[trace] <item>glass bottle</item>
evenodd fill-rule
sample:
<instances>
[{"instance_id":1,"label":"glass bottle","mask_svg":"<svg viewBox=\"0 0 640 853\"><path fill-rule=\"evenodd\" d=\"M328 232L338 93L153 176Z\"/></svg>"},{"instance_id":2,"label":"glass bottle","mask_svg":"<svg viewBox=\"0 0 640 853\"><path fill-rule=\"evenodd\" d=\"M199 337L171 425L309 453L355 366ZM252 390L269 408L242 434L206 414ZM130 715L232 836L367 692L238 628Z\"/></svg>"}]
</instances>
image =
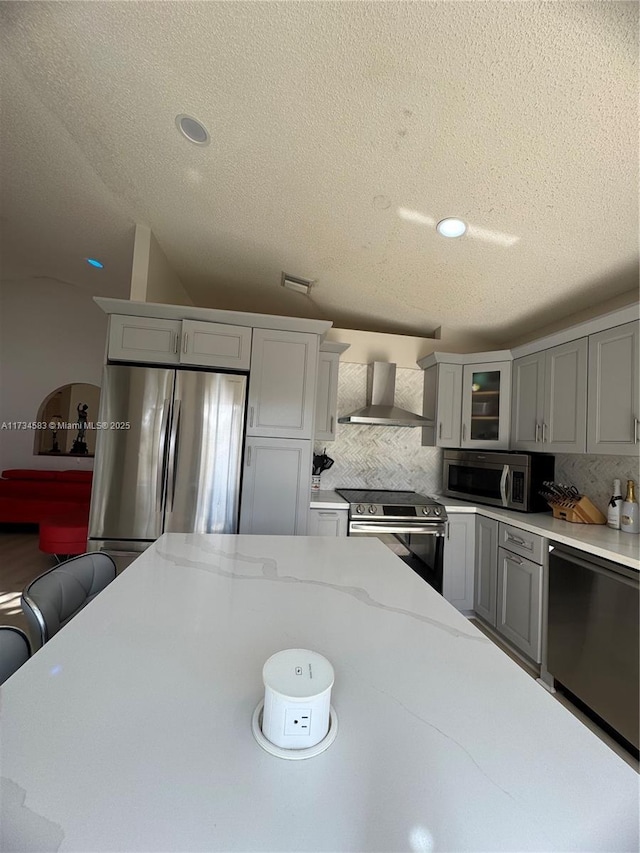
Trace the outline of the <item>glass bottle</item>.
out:
<instances>
[{"instance_id":1,"label":"glass bottle","mask_svg":"<svg viewBox=\"0 0 640 853\"><path fill-rule=\"evenodd\" d=\"M621 509L623 501L621 490L621 482L619 479L615 479L613 483L613 489L612 496L608 505L607 516L607 525L613 529L620 530L621 520Z\"/></svg>"},{"instance_id":2,"label":"glass bottle","mask_svg":"<svg viewBox=\"0 0 640 853\"><path fill-rule=\"evenodd\" d=\"M625 500L622 505L621 518L621 530L625 532L638 534L640 531L640 523L638 502L635 493L635 484L633 480L627 480L627 492Z\"/></svg>"}]
</instances>

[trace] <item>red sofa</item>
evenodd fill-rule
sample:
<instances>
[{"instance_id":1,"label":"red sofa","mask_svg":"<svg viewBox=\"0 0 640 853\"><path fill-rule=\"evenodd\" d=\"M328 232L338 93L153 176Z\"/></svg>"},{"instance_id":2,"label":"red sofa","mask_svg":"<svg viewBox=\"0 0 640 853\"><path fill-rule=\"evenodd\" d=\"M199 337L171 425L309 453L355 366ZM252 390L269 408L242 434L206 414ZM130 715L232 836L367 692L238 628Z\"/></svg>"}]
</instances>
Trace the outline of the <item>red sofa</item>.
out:
<instances>
[{"instance_id":1,"label":"red sofa","mask_svg":"<svg viewBox=\"0 0 640 853\"><path fill-rule=\"evenodd\" d=\"M42 519L54 516L64 516L69 514L76 518L80 517L88 520L91 490L92 471L76 470L61 471L26 469L3 470L0 482L0 523L26 523L39 524Z\"/></svg>"}]
</instances>

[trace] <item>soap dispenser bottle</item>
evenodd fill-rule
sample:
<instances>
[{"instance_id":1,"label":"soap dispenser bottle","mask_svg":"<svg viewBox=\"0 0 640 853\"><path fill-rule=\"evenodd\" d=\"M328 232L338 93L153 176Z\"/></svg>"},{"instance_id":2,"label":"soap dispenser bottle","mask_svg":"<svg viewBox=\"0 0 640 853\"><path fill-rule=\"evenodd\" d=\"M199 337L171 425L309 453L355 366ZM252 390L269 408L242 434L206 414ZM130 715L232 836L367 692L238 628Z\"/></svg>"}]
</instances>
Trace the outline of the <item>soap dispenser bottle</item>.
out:
<instances>
[{"instance_id":1,"label":"soap dispenser bottle","mask_svg":"<svg viewBox=\"0 0 640 853\"><path fill-rule=\"evenodd\" d=\"M635 484L633 480L627 480L627 492L625 500L622 505L621 518L621 529L623 532L639 534L640 530L639 508L637 499L635 495Z\"/></svg>"}]
</instances>

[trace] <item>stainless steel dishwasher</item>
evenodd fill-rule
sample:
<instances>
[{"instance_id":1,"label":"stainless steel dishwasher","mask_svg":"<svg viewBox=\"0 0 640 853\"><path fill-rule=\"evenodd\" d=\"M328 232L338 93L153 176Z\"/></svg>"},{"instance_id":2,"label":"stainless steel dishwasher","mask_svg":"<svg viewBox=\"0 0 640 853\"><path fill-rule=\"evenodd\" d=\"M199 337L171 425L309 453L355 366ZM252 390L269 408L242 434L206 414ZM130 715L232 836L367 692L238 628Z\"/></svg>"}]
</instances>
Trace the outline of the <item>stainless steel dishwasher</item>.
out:
<instances>
[{"instance_id":1,"label":"stainless steel dishwasher","mask_svg":"<svg viewBox=\"0 0 640 853\"><path fill-rule=\"evenodd\" d=\"M639 611L640 600L639 573L629 568L562 545L551 547L549 557L549 592L547 654L547 668L551 675L637 749L639 745Z\"/></svg>"}]
</instances>

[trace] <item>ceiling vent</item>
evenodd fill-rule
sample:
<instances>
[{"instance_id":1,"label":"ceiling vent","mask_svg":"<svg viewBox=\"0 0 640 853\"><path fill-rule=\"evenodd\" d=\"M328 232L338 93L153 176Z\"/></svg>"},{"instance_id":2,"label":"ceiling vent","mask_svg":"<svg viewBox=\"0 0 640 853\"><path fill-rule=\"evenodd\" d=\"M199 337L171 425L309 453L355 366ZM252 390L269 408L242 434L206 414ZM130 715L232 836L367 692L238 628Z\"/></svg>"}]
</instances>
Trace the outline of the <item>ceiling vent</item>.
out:
<instances>
[{"instance_id":1,"label":"ceiling vent","mask_svg":"<svg viewBox=\"0 0 640 853\"><path fill-rule=\"evenodd\" d=\"M284 272L282 272L281 284L283 287L292 291L301 293L305 295L309 295L311 288L314 284L314 280L310 280L298 277L292 276Z\"/></svg>"}]
</instances>

